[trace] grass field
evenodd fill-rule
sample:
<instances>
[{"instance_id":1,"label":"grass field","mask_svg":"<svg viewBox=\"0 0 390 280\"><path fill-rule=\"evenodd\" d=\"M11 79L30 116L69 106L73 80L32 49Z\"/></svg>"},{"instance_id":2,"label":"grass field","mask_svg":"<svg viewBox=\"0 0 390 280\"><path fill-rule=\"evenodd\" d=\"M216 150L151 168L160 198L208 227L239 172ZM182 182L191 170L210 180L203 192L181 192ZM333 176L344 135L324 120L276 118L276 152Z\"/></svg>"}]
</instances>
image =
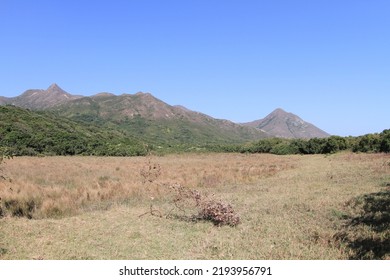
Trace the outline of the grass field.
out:
<instances>
[{"instance_id":1,"label":"grass field","mask_svg":"<svg viewBox=\"0 0 390 280\"><path fill-rule=\"evenodd\" d=\"M94 157L19 157L8 160L2 166L5 177L11 179L0 181L0 259L390 259L390 155L340 153L332 155L291 156L228 154L191 154L126 158ZM181 186L185 189L195 190L211 201L222 201L231 205L241 221L237 226L215 226L211 221L190 219L198 210L189 198L182 200L179 208L174 202L177 195L171 186Z\"/></svg>"}]
</instances>

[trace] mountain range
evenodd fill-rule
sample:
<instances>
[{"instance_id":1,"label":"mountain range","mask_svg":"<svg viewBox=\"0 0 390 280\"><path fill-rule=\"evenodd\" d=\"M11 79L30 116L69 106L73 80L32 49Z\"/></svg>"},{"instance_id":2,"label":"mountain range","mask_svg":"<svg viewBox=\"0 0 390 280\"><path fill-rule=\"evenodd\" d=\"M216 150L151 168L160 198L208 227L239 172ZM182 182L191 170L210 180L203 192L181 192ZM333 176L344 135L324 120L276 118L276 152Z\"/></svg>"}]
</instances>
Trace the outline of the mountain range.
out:
<instances>
[{"instance_id":1,"label":"mountain range","mask_svg":"<svg viewBox=\"0 0 390 280\"><path fill-rule=\"evenodd\" d=\"M227 120L217 119L202 113L193 111L181 106L173 106L168 104L148 93L139 92L135 94L128 94L116 95L105 92L90 96L73 95L63 90L56 84L52 84L46 90L40 89L31 89L14 98L0 97L0 105L11 105L36 111L48 111L53 112L57 115L74 121L86 123L122 131L134 137L156 144L163 144L167 145L184 143L189 144L201 143L205 144L226 143L235 143L255 140L270 137L293 138L327 138L329 134L291 113L286 112L280 108L275 110L264 118L251 122L238 124Z\"/></svg>"}]
</instances>

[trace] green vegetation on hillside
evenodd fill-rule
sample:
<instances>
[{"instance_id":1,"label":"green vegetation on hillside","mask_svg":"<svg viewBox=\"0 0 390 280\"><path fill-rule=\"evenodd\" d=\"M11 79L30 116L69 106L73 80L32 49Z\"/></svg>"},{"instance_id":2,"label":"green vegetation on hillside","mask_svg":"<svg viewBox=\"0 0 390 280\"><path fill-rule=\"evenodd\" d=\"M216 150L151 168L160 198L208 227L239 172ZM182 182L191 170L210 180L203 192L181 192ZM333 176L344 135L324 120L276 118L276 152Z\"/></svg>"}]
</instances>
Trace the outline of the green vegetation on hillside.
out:
<instances>
[{"instance_id":1,"label":"green vegetation on hillside","mask_svg":"<svg viewBox=\"0 0 390 280\"><path fill-rule=\"evenodd\" d=\"M252 141L266 136L265 132L249 127L241 126L227 121L214 119L206 115L168 105L152 96L152 95L140 93L141 94L114 96L106 95L87 97L68 102L57 107L51 109L57 114L75 121L122 131L129 135L143 140L150 144L171 149L177 149L184 144L188 147L201 145L242 143L248 141Z\"/></svg>"},{"instance_id":2,"label":"green vegetation on hillside","mask_svg":"<svg viewBox=\"0 0 390 280\"><path fill-rule=\"evenodd\" d=\"M348 150L355 152L367 152L372 153L381 152L390 153L390 130L385 130L381 133L372 134L356 137L349 137L331 136L327 138L297 139L273 138L265 138L255 141L249 141L243 144L243 139L250 139L251 135L244 134L248 132L243 129L241 139L231 134L229 138L222 130L213 130L213 126L205 126L185 120L149 120L140 116L128 117L121 119L106 120L97 114L77 114L67 117L63 117L53 112L38 112L7 105L9 106L0 106L0 148L7 149L9 154L16 155L86 155L109 156L128 156L145 155L149 152L159 153L184 152L227 152L250 153L268 153L280 155L295 154L328 154Z\"/></svg>"},{"instance_id":3,"label":"green vegetation on hillside","mask_svg":"<svg viewBox=\"0 0 390 280\"><path fill-rule=\"evenodd\" d=\"M124 156L145 155L147 151L141 142L118 131L100 128L92 125L87 125L64 118L58 117L52 113L44 112L36 112L12 106L0 106L0 147L7 148L10 153L14 155L37 155L41 154L54 155L107 155Z\"/></svg>"}]
</instances>

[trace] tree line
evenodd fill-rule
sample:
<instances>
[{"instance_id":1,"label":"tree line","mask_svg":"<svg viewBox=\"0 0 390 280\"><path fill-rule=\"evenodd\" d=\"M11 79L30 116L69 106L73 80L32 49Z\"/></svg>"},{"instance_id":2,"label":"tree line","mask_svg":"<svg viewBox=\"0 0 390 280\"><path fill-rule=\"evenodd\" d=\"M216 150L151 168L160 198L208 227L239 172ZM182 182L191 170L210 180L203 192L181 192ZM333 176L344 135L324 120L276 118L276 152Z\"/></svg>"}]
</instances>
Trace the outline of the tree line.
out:
<instances>
[{"instance_id":1,"label":"tree line","mask_svg":"<svg viewBox=\"0 0 390 280\"><path fill-rule=\"evenodd\" d=\"M362 136L354 137L350 136L346 137L336 136L332 136L325 138L297 139L271 138L262 139L258 141L237 147L237 151L244 153L267 153L279 155L302 154L302 155L317 154L330 154L348 150L353 152L374 153L386 153L390 152L390 130L388 129L380 133L368 134Z\"/></svg>"},{"instance_id":2,"label":"tree line","mask_svg":"<svg viewBox=\"0 0 390 280\"><path fill-rule=\"evenodd\" d=\"M353 152L378 153L390 153L390 128L380 133L369 134L361 136L355 137L350 136L348 137L332 136L325 138L297 139L273 138L267 138L257 141L241 145L220 145L208 146L206 149L217 152L229 152L252 153L267 153L279 155L300 154L331 154L336 152L349 150Z\"/></svg>"}]
</instances>

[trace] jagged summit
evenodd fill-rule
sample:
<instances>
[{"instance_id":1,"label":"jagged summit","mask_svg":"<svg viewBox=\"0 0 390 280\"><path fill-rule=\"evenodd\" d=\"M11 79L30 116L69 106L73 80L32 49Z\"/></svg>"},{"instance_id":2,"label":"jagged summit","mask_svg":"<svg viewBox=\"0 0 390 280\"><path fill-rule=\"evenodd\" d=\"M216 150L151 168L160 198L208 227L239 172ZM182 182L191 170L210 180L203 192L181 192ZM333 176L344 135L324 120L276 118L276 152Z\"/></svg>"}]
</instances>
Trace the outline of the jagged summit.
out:
<instances>
[{"instance_id":1,"label":"jagged summit","mask_svg":"<svg viewBox=\"0 0 390 280\"><path fill-rule=\"evenodd\" d=\"M48 89L48 91L51 90L56 90L60 89L61 91L61 88L57 85L59 84L53 83L48 87L47 91Z\"/></svg>"},{"instance_id":2,"label":"jagged summit","mask_svg":"<svg viewBox=\"0 0 390 280\"><path fill-rule=\"evenodd\" d=\"M53 84L49 86L45 92L48 94L64 95L65 96L69 99L72 95L65 91L55 83L53 83Z\"/></svg>"},{"instance_id":3,"label":"jagged summit","mask_svg":"<svg viewBox=\"0 0 390 280\"><path fill-rule=\"evenodd\" d=\"M46 90L40 89L31 89L26 91L22 94L16 97L12 98L8 98L7 104L11 104L20 107L31 109L44 109L52 107L65 102L69 100L72 100L80 98L80 96L72 95L68 93L61 88L55 83L52 83Z\"/></svg>"},{"instance_id":4,"label":"jagged summit","mask_svg":"<svg viewBox=\"0 0 390 280\"><path fill-rule=\"evenodd\" d=\"M65 92L63 89L58 86L58 84L54 83L52 84L47 88L46 92L51 93L62 92L60 93Z\"/></svg>"}]
</instances>

